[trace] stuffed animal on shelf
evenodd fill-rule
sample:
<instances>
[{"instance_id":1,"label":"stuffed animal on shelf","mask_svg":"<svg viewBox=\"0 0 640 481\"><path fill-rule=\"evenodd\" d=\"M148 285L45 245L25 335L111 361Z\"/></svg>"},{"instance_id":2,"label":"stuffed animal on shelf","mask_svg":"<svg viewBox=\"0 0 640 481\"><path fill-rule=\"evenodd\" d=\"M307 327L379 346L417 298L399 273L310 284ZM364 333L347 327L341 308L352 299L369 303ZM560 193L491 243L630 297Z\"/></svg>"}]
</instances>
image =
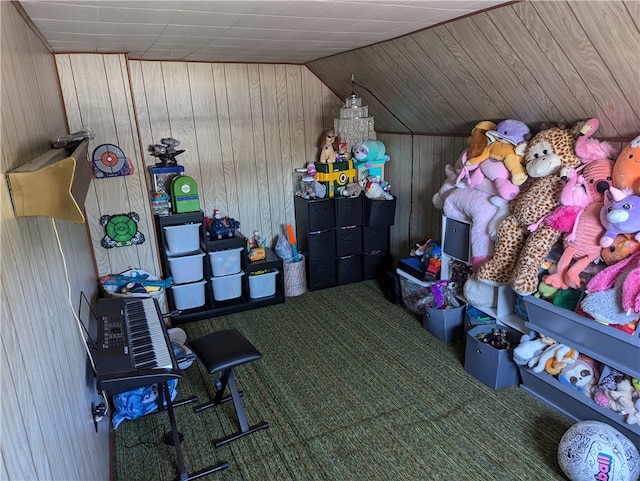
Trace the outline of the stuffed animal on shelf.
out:
<instances>
[{"instance_id":1,"label":"stuffed animal on shelf","mask_svg":"<svg viewBox=\"0 0 640 481\"><path fill-rule=\"evenodd\" d=\"M581 301L581 306L584 311L595 319L608 324L626 325L640 314L640 251L628 258L605 268L594 276L588 283L586 287L587 296Z\"/></svg>"},{"instance_id":2,"label":"stuffed animal on shelf","mask_svg":"<svg viewBox=\"0 0 640 481\"><path fill-rule=\"evenodd\" d=\"M577 390L587 396L591 398L596 390L600 376L598 363L593 359L581 353L574 362L566 365L560 372L557 377L560 382Z\"/></svg>"},{"instance_id":3,"label":"stuffed animal on shelf","mask_svg":"<svg viewBox=\"0 0 640 481\"><path fill-rule=\"evenodd\" d=\"M360 183L349 182L346 186L337 188L339 195L346 197L357 197L363 192L363 188Z\"/></svg>"},{"instance_id":4,"label":"stuffed animal on shelf","mask_svg":"<svg viewBox=\"0 0 640 481\"><path fill-rule=\"evenodd\" d=\"M636 241L634 237L630 234L619 234L614 240L612 245L601 250L601 257L605 264L610 266L620 261L625 259L640 250L640 242Z\"/></svg>"},{"instance_id":5,"label":"stuffed animal on shelf","mask_svg":"<svg viewBox=\"0 0 640 481\"><path fill-rule=\"evenodd\" d=\"M489 131L495 129L496 125L494 122L488 121L479 121L474 127L468 140L468 158L487 158L489 155L489 139L486 134Z\"/></svg>"},{"instance_id":6,"label":"stuffed animal on shelf","mask_svg":"<svg viewBox=\"0 0 640 481\"><path fill-rule=\"evenodd\" d=\"M545 371L552 375L557 375L569 364L573 363L578 357L578 352L566 345L554 342L547 347L539 354L533 357L527 362L527 366L531 368L534 372L539 373Z\"/></svg>"},{"instance_id":7,"label":"stuffed animal on shelf","mask_svg":"<svg viewBox=\"0 0 640 481\"><path fill-rule=\"evenodd\" d=\"M457 181L466 157L466 149L456 161L455 167L451 165L445 166L446 179L438 191L432 198L432 202L435 207L443 210L445 216L461 221L471 223L471 231L470 235L472 262L473 269L477 270L479 266L492 256L494 246L493 239L497 231L497 227L501 221L508 213L508 207L503 203L499 206L492 200L498 195L495 186L490 180L486 179L472 188L459 188Z\"/></svg>"},{"instance_id":8,"label":"stuffed animal on shelf","mask_svg":"<svg viewBox=\"0 0 640 481\"><path fill-rule=\"evenodd\" d=\"M556 344L556 341L548 337L542 335L538 336L536 332L532 331L528 334L526 334L521 337L518 345L513 351L514 362L518 365L527 365L532 358L537 358L548 348Z\"/></svg>"},{"instance_id":9,"label":"stuffed animal on shelf","mask_svg":"<svg viewBox=\"0 0 640 481\"><path fill-rule=\"evenodd\" d=\"M610 399L607 394L607 391L615 390L619 381L626 375L618 370L606 365L602 368L601 376L597 387L593 395L593 400L599 405L606 408L610 408Z\"/></svg>"},{"instance_id":10,"label":"stuffed animal on shelf","mask_svg":"<svg viewBox=\"0 0 640 481\"><path fill-rule=\"evenodd\" d=\"M609 399L609 408L616 412L623 414L625 417L625 422L628 424L640 424L640 415L636 406L636 391L629 376L625 376L616 383L616 389L606 391L606 395Z\"/></svg>"},{"instance_id":11,"label":"stuffed animal on shelf","mask_svg":"<svg viewBox=\"0 0 640 481\"><path fill-rule=\"evenodd\" d=\"M509 284L517 294L524 295L532 294L537 291L539 269L545 257L562 234L550 227L543 224L534 232L529 232L528 227L558 207L560 193L563 183L558 173L562 168L577 167L581 164L575 152L576 136L572 130L553 127L538 133L529 143L525 156L527 173L530 177L516 198L509 203L510 214L500 223L493 258L478 269L478 280L494 285Z\"/></svg>"},{"instance_id":12,"label":"stuffed animal on shelf","mask_svg":"<svg viewBox=\"0 0 640 481\"><path fill-rule=\"evenodd\" d=\"M640 195L640 170L639 166L640 152L640 135L631 141L620 153L617 158L614 168L613 175L613 185L619 189L629 189L632 193Z\"/></svg>"},{"instance_id":13,"label":"stuffed animal on shelf","mask_svg":"<svg viewBox=\"0 0 640 481\"><path fill-rule=\"evenodd\" d=\"M618 234L623 234L628 233L634 235L636 241L640 241L640 195L629 194L612 186L605 194L605 200L600 212L600 220L605 229L605 233L600 239L600 246L604 248L612 245L615 238Z\"/></svg>"},{"instance_id":14,"label":"stuffed animal on shelf","mask_svg":"<svg viewBox=\"0 0 640 481\"><path fill-rule=\"evenodd\" d=\"M336 160L337 138L334 130L326 130L323 135L320 145L321 153L320 151L319 162L324 163L334 163Z\"/></svg>"},{"instance_id":15,"label":"stuffed animal on shelf","mask_svg":"<svg viewBox=\"0 0 640 481\"><path fill-rule=\"evenodd\" d=\"M497 124L493 130L488 130L485 134L489 140L488 148L483 151L479 156L474 157L470 156L465 165L472 166L492 158L501 162L506 166L510 174L510 180L515 185L522 185L526 180L528 176L524 164L523 159L528 141L531 137L529 127L523 122L512 119L507 119Z\"/></svg>"},{"instance_id":16,"label":"stuffed animal on shelf","mask_svg":"<svg viewBox=\"0 0 640 481\"><path fill-rule=\"evenodd\" d=\"M358 168L363 165L370 168L373 162L382 163L389 161L389 156L385 154L385 146L381 141L369 139L357 146L353 156L354 162L354 167Z\"/></svg>"},{"instance_id":17,"label":"stuffed animal on shelf","mask_svg":"<svg viewBox=\"0 0 640 481\"><path fill-rule=\"evenodd\" d=\"M564 196L567 189L573 193L577 192L582 201L583 206L575 220L571 232L564 234L563 242L564 250L557 264L557 272L544 280L549 284L562 289L572 288L581 289L582 280L580 274L590 264L600 258L601 250L598 240L603 235L604 229L599 219L599 215L604 203L604 194L611 186L610 180L614 162L610 159L597 159L589 162L582 170L582 175L578 177L583 182L573 184L570 178L561 195L561 203L568 202ZM561 208L560 206L554 213L558 213ZM550 219L544 221L550 223Z\"/></svg>"}]
</instances>

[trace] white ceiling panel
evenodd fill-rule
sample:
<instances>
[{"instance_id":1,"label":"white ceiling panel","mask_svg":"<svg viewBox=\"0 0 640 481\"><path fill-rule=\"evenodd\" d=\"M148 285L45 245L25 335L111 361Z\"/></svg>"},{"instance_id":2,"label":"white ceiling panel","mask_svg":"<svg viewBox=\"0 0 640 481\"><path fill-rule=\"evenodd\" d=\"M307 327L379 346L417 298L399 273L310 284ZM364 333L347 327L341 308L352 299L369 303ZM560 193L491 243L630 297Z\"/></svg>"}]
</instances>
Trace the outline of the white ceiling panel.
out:
<instances>
[{"instance_id":1,"label":"white ceiling panel","mask_svg":"<svg viewBox=\"0 0 640 481\"><path fill-rule=\"evenodd\" d=\"M465 1L449 0L203 0L141 0L127 1L105 0L26 0L19 3L55 53L73 51L87 53L108 51L127 53L131 59L177 60L303 63L397 37L508 2L488 0Z\"/></svg>"}]
</instances>

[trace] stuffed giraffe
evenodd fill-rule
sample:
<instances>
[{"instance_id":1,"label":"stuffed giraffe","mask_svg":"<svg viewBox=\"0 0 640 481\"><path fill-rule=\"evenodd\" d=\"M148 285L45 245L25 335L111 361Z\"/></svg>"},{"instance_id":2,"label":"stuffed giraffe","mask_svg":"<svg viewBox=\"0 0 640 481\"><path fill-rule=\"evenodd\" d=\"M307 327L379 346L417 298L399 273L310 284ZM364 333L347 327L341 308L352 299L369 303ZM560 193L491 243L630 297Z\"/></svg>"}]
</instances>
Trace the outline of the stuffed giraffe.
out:
<instances>
[{"instance_id":1,"label":"stuffed giraffe","mask_svg":"<svg viewBox=\"0 0 640 481\"><path fill-rule=\"evenodd\" d=\"M562 187L562 180L559 173L562 168L577 167L581 164L575 152L575 145L577 134L574 130L552 127L537 133L529 143L525 153L526 169L529 177L519 195L509 203L510 213L501 223L498 231L493 258L478 269L478 280L493 285L509 284L516 293L523 295L533 294L537 290L539 269L546 256L562 233L543 223L531 234L527 228L555 209L559 204L559 198Z\"/></svg>"}]
</instances>

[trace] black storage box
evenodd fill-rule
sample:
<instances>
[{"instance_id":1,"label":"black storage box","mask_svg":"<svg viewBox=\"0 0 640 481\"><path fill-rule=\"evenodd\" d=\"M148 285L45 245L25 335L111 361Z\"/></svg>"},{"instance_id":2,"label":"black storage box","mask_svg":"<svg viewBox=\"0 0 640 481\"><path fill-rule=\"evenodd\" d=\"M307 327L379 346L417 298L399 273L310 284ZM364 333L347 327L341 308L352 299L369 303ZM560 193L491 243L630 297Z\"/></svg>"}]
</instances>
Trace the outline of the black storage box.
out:
<instances>
[{"instance_id":1,"label":"black storage box","mask_svg":"<svg viewBox=\"0 0 640 481\"><path fill-rule=\"evenodd\" d=\"M336 254L340 257L358 254L360 254L362 250L361 246L362 244L362 227L359 226L351 227L339 228L335 230L336 244Z\"/></svg>"},{"instance_id":2,"label":"black storage box","mask_svg":"<svg viewBox=\"0 0 640 481\"><path fill-rule=\"evenodd\" d=\"M311 290L320 289L335 286L336 284L336 262L334 258L330 259L322 260L316 262L307 264L307 273L308 289Z\"/></svg>"},{"instance_id":3,"label":"black storage box","mask_svg":"<svg viewBox=\"0 0 640 481\"><path fill-rule=\"evenodd\" d=\"M335 207L336 226L341 227L358 225L362 225L363 213L363 205L362 200L364 196L353 197L355 198L339 197L334 199Z\"/></svg>"},{"instance_id":4,"label":"black storage box","mask_svg":"<svg viewBox=\"0 0 640 481\"><path fill-rule=\"evenodd\" d=\"M363 251L366 252L389 249L389 227L385 226L363 226Z\"/></svg>"},{"instance_id":5,"label":"black storage box","mask_svg":"<svg viewBox=\"0 0 640 481\"><path fill-rule=\"evenodd\" d=\"M395 196L392 200L378 200L380 199L373 200L365 196L364 199L364 225L369 226L389 226L394 224L395 214L396 200Z\"/></svg>"},{"instance_id":6,"label":"black storage box","mask_svg":"<svg viewBox=\"0 0 640 481\"><path fill-rule=\"evenodd\" d=\"M362 255L354 255L352 256L342 257L337 260L337 271L338 285L349 284L349 283L358 282L363 280L362 273Z\"/></svg>"},{"instance_id":7,"label":"black storage box","mask_svg":"<svg viewBox=\"0 0 640 481\"><path fill-rule=\"evenodd\" d=\"M363 277L365 280L379 278L383 277L389 266L389 254L387 250L382 250L378 251L368 252L363 255Z\"/></svg>"},{"instance_id":8,"label":"black storage box","mask_svg":"<svg viewBox=\"0 0 640 481\"><path fill-rule=\"evenodd\" d=\"M308 237L308 249L306 253L309 260L326 259L333 259L336 255L335 235L333 230L327 231L310 233Z\"/></svg>"}]
</instances>

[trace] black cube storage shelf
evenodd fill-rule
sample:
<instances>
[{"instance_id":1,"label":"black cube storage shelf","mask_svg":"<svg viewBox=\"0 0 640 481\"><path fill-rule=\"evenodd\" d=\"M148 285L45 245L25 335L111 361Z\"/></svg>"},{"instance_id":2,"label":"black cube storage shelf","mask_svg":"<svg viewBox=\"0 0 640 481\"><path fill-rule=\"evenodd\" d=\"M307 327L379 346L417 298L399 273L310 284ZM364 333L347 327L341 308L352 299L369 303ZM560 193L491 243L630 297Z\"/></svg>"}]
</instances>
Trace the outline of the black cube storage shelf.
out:
<instances>
[{"instance_id":1,"label":"black cube storage shelf","mask_svg":"<svg viewBox=\"0 0 640 481\"><path fill-rule=\"evenodd\" d=\"M201 223L200 232L200 248L205 254L203 261L203 273L205 282L205 304L199 307L183 310L171 317L174 325L230 314L247 310L285 302L284 289L283 264L281 259L269 248L265 249L265 259L252 262L248 260L246 249L246 238L238 230L234 237L211 240L207 237L204 225L204 213L200 212L186 213L164 216L155 215L156 233L163 278L167 278L170 274L165 247L165 234L164 227L194 223ZM242 287L242 293L240 297L219 302L214 299L211 280L212 273L209 252L238 248L243 248L240 254L241 270L244 274L241 279ZM278 272L275 277L275 295L261 298L251 298L249 294L249 277L253 272L277 268ZM165 290L169 312L176 310L172 292L170 288Z\"/></svg>"},{"instance_id":2,"label":"black cube storage shelf","mask_svg":"<svg viewBox=\"0 0 640 481\"><path fill-rule=\"evenodd\" d=\"M308 200L298 196L294 198L298 250L305 255L308 290L314 290L371 279L382 277L389 264L390 228L394 221L395 201L372 201L362 195L354 198L340 197ZM367 200L371 205L365 207ZM368 225L373 221L376 225Z\"/></svg>"}]
</instances>

